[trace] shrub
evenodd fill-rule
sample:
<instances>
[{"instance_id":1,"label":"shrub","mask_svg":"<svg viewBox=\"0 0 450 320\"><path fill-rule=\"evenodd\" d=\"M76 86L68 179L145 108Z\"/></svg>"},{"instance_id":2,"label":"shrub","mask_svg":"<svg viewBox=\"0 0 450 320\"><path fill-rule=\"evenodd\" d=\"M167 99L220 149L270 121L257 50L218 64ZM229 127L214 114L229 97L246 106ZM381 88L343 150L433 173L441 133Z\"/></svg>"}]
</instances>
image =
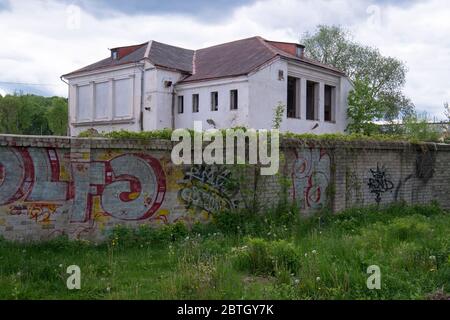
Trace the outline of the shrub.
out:
<instances>
[{"instance_id":1,"label":"shrub","mask_svg":"<svg viewBox=\"0 0 450 320\"><path fill-rule=\"evenodd\" d=\"M284 240L270 242L260 238L251 238L246 241L246 245L236 250L234 259L235 265L238 269L249 272L256 275L267 275L271 276L275 275L280 271L288 271L291 273L297 273L299 266L299 257L294 245Z\"/></svg>"}]
</instances>

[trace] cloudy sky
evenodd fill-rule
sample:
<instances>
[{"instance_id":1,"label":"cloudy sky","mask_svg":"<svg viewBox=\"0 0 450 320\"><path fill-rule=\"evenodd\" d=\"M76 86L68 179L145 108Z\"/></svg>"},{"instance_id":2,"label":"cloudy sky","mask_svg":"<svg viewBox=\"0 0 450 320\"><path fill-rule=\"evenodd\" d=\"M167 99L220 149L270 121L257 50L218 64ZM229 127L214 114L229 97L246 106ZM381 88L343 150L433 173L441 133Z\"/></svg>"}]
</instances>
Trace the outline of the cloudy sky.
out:
<instances>
[{"instance_id":1,"label":"cloudy sky","mask_svg":"<svg viewBox=\"0 0 450 320\"><path fill-rule=\"evenodd\" d=\"M0 0L0 95L17 90L45 95L67 95L67 88L59 79L60 75L109 56L108 48L145 42L151 39L191 49L196 49L219 43L257 35L273 40L298 41L303 32L313 30L317 24L332 24L341 25L351 30L359 42L380 48L383 54L397 57L406 63L409 70L405 92L413 101L417 108L439 118L443 117L443 103L450 100L450 3L446 0L289 0L192 0L188 1L156 0Z\"/></svg>"}]
</instances>

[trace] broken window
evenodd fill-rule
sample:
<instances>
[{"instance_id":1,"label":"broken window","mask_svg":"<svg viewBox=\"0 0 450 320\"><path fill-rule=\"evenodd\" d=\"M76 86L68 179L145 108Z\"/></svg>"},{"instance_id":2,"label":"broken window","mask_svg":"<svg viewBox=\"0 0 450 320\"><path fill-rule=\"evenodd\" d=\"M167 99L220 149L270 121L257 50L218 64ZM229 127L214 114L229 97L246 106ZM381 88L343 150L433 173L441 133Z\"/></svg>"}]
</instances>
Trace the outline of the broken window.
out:
<instances>
[{"instance_id":1,"label":"broken window","mask_svg":"<svg viewBox=\"0 0 450 320\"><path fill-rule=\"evenodd\" d=\"M184 97L182 96L178 96L178 113L181 114L184 112Z\"/></svg>"},{"instance_id":2,"label":"broken window","mask_svg":"<svg viewBox=\"0 0 450 320\"><path fill-rule=\"evenodd\" d=\"M195 113L199 112L199 94L193 94L192 97L192 112Z\"/></svg>"},{"instance_id":3,"label":"broken window","mask_svg":"<svg viewBox=\"0 0 450 320\"><path fill-rule=\"evenodd\" d=\"M238 108L238 90L230 90L230 110L237 110Z\"/></svg>"},{"instance_id":4,"label":"broken window","mask_svg":"<svg viewBox=\"0 0 450 320\"><path fill-rule=\"evenodd\" d=\"M334 121L334 117L335 99L335 87L327 85L325 85L324 102L324 120L330 122Z\"/></svg>"},{"instance_id":5,"label":"broken window","mask_svg":"<svg viewBox=\"0 0 450 320\"><path fill-rule=\"evenodd\" d=\"M317 110L318 100L318 88L319 84L315 82L311 81L307 81L306 104L306 119L309 120L318 120L318 114Z\"/></svg>"},{"instance_id":6,"label":"broken window","mask_svg":"<svg viewBox=\"0 0 450 320\"><path fill-rule=\"evenodd\" d=\"M300 118L299 97L299 87L300 79L293 77L288 77L287 92L287 117L290 118Z\"/></svg>"},{"instance_id":7,"label":"broken window","mask_svg":"<svg viewBox=\"0 0 450 320\"><path fill-rule=\"evenodd\" d=\"M211 111L218 111L218 92L211 92Z\"/></svg>"}]
</instances>

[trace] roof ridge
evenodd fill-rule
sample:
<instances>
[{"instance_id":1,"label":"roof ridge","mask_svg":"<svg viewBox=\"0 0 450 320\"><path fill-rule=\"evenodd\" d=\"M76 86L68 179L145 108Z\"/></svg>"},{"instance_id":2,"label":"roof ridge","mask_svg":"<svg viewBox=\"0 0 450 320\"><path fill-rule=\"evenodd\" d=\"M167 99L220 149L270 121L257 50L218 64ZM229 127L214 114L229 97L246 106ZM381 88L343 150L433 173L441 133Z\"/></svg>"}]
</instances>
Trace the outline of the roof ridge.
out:
<instances>
[{"instance_id":1,"label":"roof ridge","mask_svg":"<svg viewBox=\"0 0 450 320\"><path fill-rule=\"evenodd\" d=\"M222 46L227 45L234 43L248 40L257 38L259 36L254 36L246 38L245 38L232 41L227 42L214 45L206 47L199 49L196 50L198 51L213 48Z\"/></svg>"},{"instance_id":2,"label":"roof ridge","mask_svg":"<svg viewBox=\"0 0 450 320\"><path fill-rule=\"evenodd\" d=\"M268 43L267 43L266 39L263 38L259 36L256 36L257 39L268 49L274 54L276 55L280 55L280 51L279 53L278 50L276 50L273 46Z\"/></svg>"},{"instance_id":3,"label":"roof ridge","mask_svg":"<svg viewBox=\"0 0 450 320\"><path fill-rule=\"evenodd\" d=\"M144 55L144 59L145 58L149 59L149 56L152 44L153 44L153 40L149 40L147 46L146 51Z\"/></svg>"},{"instance_id":4,"label":"roof ridge","mask_svg":"<svg viewBox=\"0 0 450 320\"><path fill-rule=\"evenodd\" d=\"M176 48L184 50L192 51L196 51L193 49L189 49L178 46L173 45L158 41L154 40L152 40L152 44L153 42L156 43L161 44L167 46Z\"/></svg>"},{"instance_id":5,"label":"roof ridge","mask_svg":"<svg viewBox=\"0 0 450 320\"><path fill-rule=\"evenodd\" d=\"M194 50L192 62L192 74L196 74L196 66L197 54L197 50Z\"/></svg>"}]
</instances>

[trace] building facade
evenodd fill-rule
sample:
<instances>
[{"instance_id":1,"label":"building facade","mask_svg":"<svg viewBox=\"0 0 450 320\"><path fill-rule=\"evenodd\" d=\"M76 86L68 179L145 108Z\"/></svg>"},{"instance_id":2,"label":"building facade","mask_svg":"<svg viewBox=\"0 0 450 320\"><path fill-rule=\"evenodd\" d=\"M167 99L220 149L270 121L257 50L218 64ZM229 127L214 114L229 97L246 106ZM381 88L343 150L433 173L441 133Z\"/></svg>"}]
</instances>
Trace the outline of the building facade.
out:
<instances>
[{"instance_id":1,"label":"building facade","mask_svg":"<svg viewBox=\"0 0 450 320\"><path fill-rule=\"evenodd\" d=\"M259 129L270 129L273 124L275 107L281 105L285 108L280 130L298 133L328 133L343 132L347 125L347 96L353 86L345 74L334 68L306 58L304 54L304 47L299 44L269 41L258 36L198 50L188 50L153 41L139 45L111 49L111 57L63 76L69 83L70 135L75 136L88 129L106 132L118 130L145 131L167 128L193 128L193 121L202 121L203 129L216 128L245 127Z\"/></svg>"}]
</instances>

